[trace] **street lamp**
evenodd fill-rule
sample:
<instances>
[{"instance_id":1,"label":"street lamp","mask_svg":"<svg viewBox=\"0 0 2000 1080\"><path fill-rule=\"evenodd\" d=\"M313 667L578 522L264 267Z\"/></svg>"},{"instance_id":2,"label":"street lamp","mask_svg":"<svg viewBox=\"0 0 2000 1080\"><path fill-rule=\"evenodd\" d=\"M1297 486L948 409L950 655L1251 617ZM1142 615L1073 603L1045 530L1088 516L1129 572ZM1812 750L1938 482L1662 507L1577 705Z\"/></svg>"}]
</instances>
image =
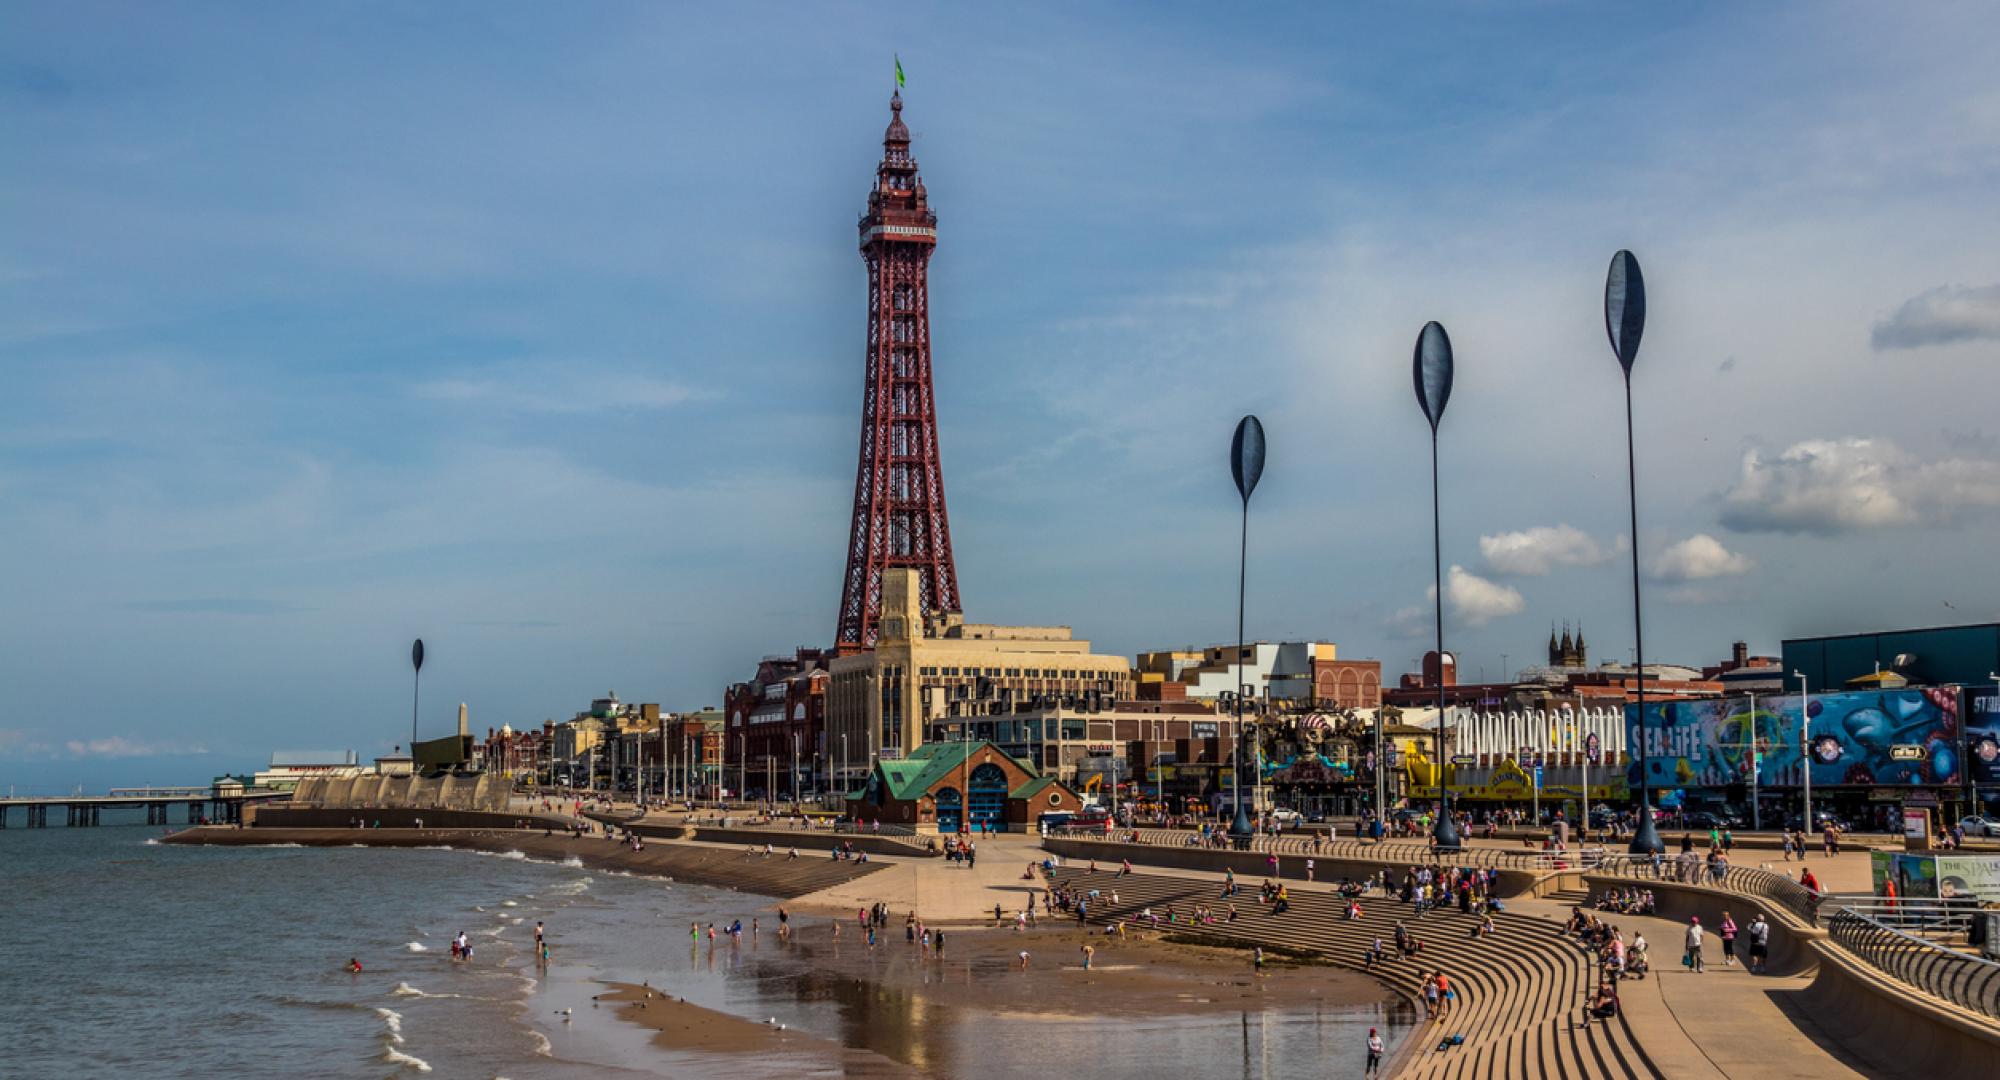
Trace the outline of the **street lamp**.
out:
<instances>
[{"instance_id":1,"label":"street lamp","mask_svg":"<svg viewBox=\"0 0 2000 1080\"><path fill-rule=\"evenodd\" d=\"M1421 329L1413 354L1413 379L1416 395L1430 426L1433 469L1434 597L1437 669L1438 713L1436 721L1434 766L1438 788L1439 813L1433 831L1434 845L1440 850L1458 850L1461 842L1452 814L1445 778L1444 730L1446 711L1446 693L1443 675L1446 659L1442 635L1442 611L1444 596L1441 563L1441 520L1438 481L1437 431L1450 395L1455 365L1449 338L1441 324L1432 320Z\"/></svg>"},{"instance_id":2,"label":"street lamp","mask_svg":"<svg viewBox=\"0 0 2000 1080\"><path fill-rule=\"evenodd\" d=\"M1811 774L1812 754L1809 739L1809 713L1810 701L1806 676L1796 668L1792 674L1799 682L1801 689L1800 720L1800 745L1802 766L1803 798L1804 807L1802 832L1810 833L1813 829L1811 786Z\"/></svg>"},{"instance_id":3,"label":"street lamp","mask_svg":"<svg viewBox=\"0 0 2000 1080\"><path fill-rule=\"evenodd\" d=\"M416 764L415 745L417 741L420 697L420 675L425 656L424 642L420 639L416 639L412 647L413 679L413 707L411 748L412 768L414 776Z\"/></svg>"},{"instance_id":4,"label":"street lamp","mask_svg":"<svg viewBox=\"0 0 2000 1080\"><path fill-rule=\"evenodd\" d=\"M1634 652L1639 743L1638 758L1642 784L1639 819L1628 850L1634 854L1658 854L1665 850L1655 826L1650 801L1650 778L1645 733L1646 720L1636 494L1636 457L1632 415L1631 370L1635 362L1644 327L1646 303L1643 279L1637 259L1626 249L1615 253L1609 268L1605 291L1605 317L1608 338L1623 371L1628 435L1628 494L1630 510L1635 645Z\"/></svg>"},{"instance_id":5,"label":"street lamp","mask_svg":"<svg viewBox=\"0 0 2000 1080\"><path fill-rule=\"evenodd\" d=\"M1231 783L1235 806L1230 835L1238 846L1248 846L1254 827L1243 803L1240 777L1243 733L1244 647L1244 615L1247 578L1247 529L1249 500L1261 477L1266 458L1266 441L1261 421L1254 415L1247 415L1239 421L1232 440L1231 461L1232 476L1241 497L1242 507L1242 526L1239 557L1238 649L1235 658L1236 685L1232 750Z\"/></svg>"}]
</instances>

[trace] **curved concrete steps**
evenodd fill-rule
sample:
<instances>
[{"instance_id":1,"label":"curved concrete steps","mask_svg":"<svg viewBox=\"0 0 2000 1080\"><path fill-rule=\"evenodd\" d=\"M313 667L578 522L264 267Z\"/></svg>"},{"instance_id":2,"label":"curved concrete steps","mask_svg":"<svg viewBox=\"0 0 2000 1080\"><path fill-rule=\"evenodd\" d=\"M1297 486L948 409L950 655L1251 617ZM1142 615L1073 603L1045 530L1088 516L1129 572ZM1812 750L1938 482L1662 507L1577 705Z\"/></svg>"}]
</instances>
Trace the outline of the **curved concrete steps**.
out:
<instances>
[{"instance_id":1,"label":"curved concrete steps","mask_svg":"<svg viewBox=\"0 0 2000 1080\"><path fill-rule=\"evenodd\" d=\"M1090 922L1104 924L1123 919L1134 929L1139 913L1149 906L1162 914L1161 932L1227 944L1312 953L1346 968L1367 971L1399 994L1419 1003L1424 972L1443 968L1459 996L1446 1016L1412 1031L1400 1075L1421 1078L1548 1076L1574 1080L1590 1077L1657 1077L1623 1020L1583 1025L1583 1005L1595 979L1585 955L1547 920L1505 912L1495 916L1495 934L1484 938L1471 937L1477 918L1441 908L1416 917L1411 907L1392 898L1364 897L1362 919L1344 918L1345 900L1332 890L1291 886L1291 911L1275 916L1247 889L1236 898L1238 921L1191 925L1186 920L1197 902L1227 912L1218 881L1070 866L1053 869L1049 879L1080 890L1098 889L1101 898L1090 906ZM1399 920L1425 944L1417 959L1407 961L1393 952L1393 931ZM1367 950L1378 935L1395 958L1369 972L1363 960ZM1441 1051L1434 1048L1449 1035L1463 1035L1463 1044ZM1171 903L1180 917L1174 925L1165 924L1162 909Z\"/></svg>"}]
</instances>

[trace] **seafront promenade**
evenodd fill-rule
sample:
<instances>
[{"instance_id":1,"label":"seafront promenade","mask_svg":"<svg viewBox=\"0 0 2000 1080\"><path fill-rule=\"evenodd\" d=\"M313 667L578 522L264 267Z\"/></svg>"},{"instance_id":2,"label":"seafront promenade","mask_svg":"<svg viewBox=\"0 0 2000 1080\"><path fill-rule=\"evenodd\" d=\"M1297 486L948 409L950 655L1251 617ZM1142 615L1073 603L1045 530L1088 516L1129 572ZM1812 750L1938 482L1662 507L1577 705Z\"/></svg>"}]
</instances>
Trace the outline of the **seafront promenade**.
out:
<instances>
[{"instance_id":1,"label":"seafront promenade","mask_svg":"<svg viewBox=\"0 0 2000 1080\"><path fill-rule=\"evenodd\" d=\"M1380 845L1380 860L1353 853L1317 857L1318 881L1302 881L1303 857L1280 858L1291 910L1276 915L1254 898L1259 874L1236 871L1238 920L1190 925L1185 916L1198 904L1221 909L1224 876L1219 870L1147 864L1186 853L1172 845L1060 840L1010 833L977 839L979 857L971 867L916 851L841 860L799 841L834 842L828 833L731 821L729 843L647 837L638 850L615 840L534 829L383 829L197 828L175 834L168 842L445 847L498 852L730 888L782 899L797 915L843 918L878 902L937 926L990 927L997 906L1007 922L1048 886L1095 894L1088 921L1100 931L1123 921L1129 934L1234 948L1261 946L1277 955L1364 972L1415 1005L1428 972L1444 970L1461 996L1445 1018L1419 1024L1400 1045L1393 1074L1410 1077L1917 1077L1985 1076L2000 1050L2000 1027L1909 1000L1921 994L1828 958L1825 934L1771 900L1718 888L1620 876L1616 865L1506 872L1492 934L1474 935L1479 918L1445 907L1418 914L1411 905L1373 891L1360 899L1361 916L1350 919L1337 880L1387 868L1399 876L1417 864L1403 845ZM1602 915L1630 936L1643 932L1652 947L1652 975L1618 982L1621 1010L1608 1021L1591 1020L1585 1008L1601 977L1591 955L1561 928L1572 908L1610 885L1645 881L1661 902L1656 916ZM1760 976L1725 964L1711 935L1705 974L1680 967L1681 936L1691 914L1713 929L1727 910L1741 926L1761 911L1774 926L1772 971ZM1868 854L1853 850L1807 862L1830 892L1865 889ZM1366 960L1375 941L1392 942L1399 923L1424 943L1419 956ZM1470 847L1465 862L1488 861L1519 846L1498 842ZM1156 929L1141 914L1171 906L1182 919ZM1744 861L1786 869L1784 860L1746 852ZM685 821L647 818L652 828L681 829ZM1894 1041L1882 1038L1883 1024L1902 1033Z\"/></svg>"}]
</instances>

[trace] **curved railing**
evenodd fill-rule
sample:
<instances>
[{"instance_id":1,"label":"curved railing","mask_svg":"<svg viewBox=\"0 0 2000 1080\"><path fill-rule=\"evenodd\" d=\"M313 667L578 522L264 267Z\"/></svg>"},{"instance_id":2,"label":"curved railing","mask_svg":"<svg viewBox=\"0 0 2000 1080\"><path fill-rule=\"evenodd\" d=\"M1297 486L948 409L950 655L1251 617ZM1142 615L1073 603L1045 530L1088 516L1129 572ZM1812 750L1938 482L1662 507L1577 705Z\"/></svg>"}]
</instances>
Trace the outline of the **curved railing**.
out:
<instances>
[{"instance_id":1,"label":"curved railing","mask_svg":"<svg viewBox=\"0 0 2000 1080\"><path fill-rule=\"evenodd\" d=\"M1213 834L1205 840L1200 833L1186 830L1141 828L1094 829L1089 827L1062 827L1050 831L1049 836L1114 843L1224 851L1236 850L1283 857L1343 859L1415 865L1442 862L1463 866L1507 870L1540 871L1588 868L1604 855L1598 850L1569 852L1476 847L1442 850L1422 841L1331 840L1304 836L1256 836L1240 844L1224 834Z\"/></svg>"},{"instance_id":2,"label":"curved railing","mask_svg":"<svg viewBox=\"0 0 2000 1080\"><path fill-rule=\"evenodd\" d=\"M1945 947L1885 924L1851 907L1837 912L1829 919L1828 936L1848 952L1890 978L1992 1020L2000 1020L2000 963L1965 952Z\"/></svg>"},{"instance_id":3,"label":"curved railing","mask_svg":"<svg viewBox=\"0 0 2000 1080\"><path fill-rule=\"evenodd\" d=\"M1715 887L1769 901L1793 915L1809 926L1818 927L1821 910L1829 899L1781 873L1756 868L1725 864L1719 878L1705 860L1684 861L1666 856L1621 854L1605 854L1591 867L1595 872L1639 879Z\"/></svg>"}]
</instances>

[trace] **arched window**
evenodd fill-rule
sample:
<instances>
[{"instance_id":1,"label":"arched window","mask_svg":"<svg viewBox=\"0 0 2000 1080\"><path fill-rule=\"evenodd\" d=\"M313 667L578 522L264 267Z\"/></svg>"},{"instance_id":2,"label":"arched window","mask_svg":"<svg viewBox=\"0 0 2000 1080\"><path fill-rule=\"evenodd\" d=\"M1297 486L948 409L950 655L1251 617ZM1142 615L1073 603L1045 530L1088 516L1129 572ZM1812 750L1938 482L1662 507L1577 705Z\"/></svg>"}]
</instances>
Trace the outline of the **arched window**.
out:
<instances>
[{"instance_id":1,"label":"arched window","mask_svg":"<svg viewBox=\"0 0 2000 1080\"><path fill-rule=\"evenodd\" d=\"M946 787L937 790L934 795L937 825L939 833L954 833L958 831L961 822L963 806L961 793L957 788Z\"/></svg>"},{"instance_id":2,"label":"arched window","mask_svg":"<svg viewBox=\"0 0 2000 1080\"><path fill-rule=\"evenodd\" d=\"M970 799L969 820L975 826L984 825L995 830L1004 827L1009 789L1005 772L998 764L986 762L972 770L969 786Z\"/></svg>"}]
</instances>

